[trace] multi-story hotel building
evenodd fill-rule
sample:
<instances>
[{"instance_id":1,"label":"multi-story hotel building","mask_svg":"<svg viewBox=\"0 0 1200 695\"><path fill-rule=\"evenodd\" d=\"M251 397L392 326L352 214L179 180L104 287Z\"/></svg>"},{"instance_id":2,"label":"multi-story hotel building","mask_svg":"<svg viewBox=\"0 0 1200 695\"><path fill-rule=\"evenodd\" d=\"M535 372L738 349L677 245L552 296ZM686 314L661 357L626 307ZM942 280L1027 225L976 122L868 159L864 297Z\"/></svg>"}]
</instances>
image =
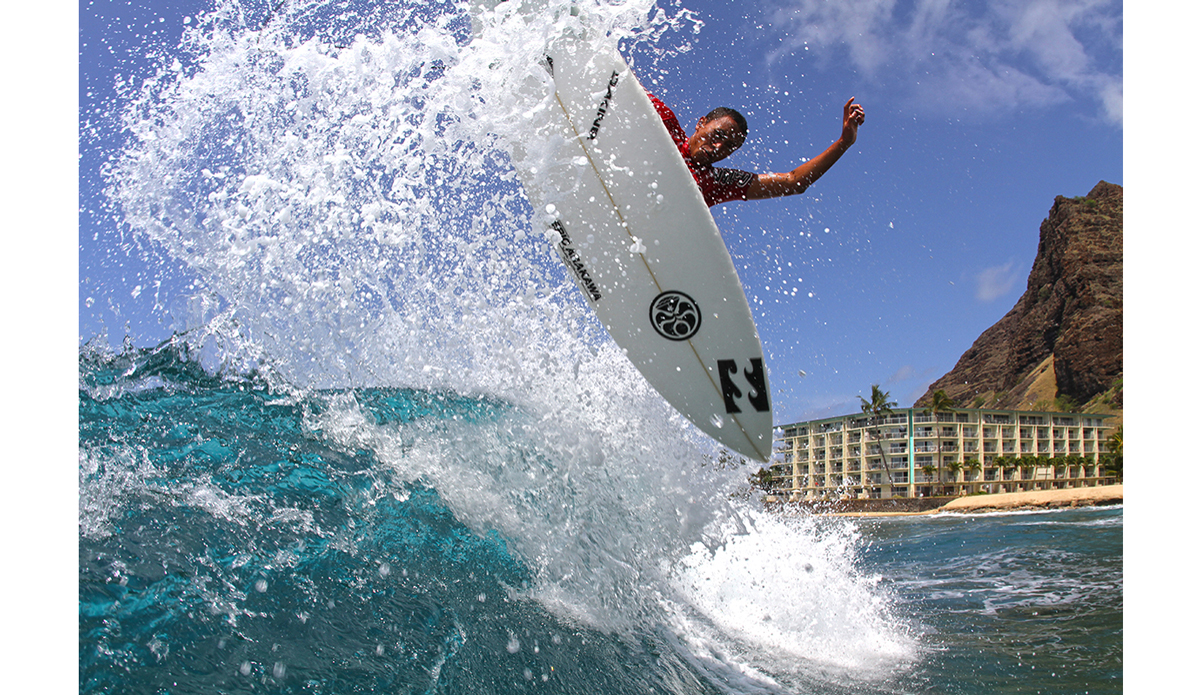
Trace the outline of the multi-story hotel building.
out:
<instances>
[{"instance_id":1,"label":"multi-story hotel building","mask_svg":"<svg viewBox=\"0 0 1200 695\"><path fill-rule=\"evenodd\" d=\"M1116 478L1105 471L1101 454L1105 452L1110 427L1104 424L1110 415L975 409L954 409L933 413L923 408L907 408L878 418L862 413L786 425L776 429L775 453L770 470L772 476L771 493L785 500L820 499L922 497L989 492L1010 492L1112 484Z\"/></svg>"}]
</instances>

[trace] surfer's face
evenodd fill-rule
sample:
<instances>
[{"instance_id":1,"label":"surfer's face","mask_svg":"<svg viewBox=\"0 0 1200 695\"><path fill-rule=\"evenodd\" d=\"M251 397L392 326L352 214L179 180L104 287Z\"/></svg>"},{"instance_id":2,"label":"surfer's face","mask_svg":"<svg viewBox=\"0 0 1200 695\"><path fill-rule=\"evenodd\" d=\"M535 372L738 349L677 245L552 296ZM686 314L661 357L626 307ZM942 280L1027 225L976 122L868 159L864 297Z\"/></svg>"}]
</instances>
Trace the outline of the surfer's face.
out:
<instances>
[{"instance_id":1,"label":"surfer's face","mask_svg":"<svg viewBox=\"0 0 1200 695\"><path fill-rule=\"evenodd\" d=\"M712 164L729 156L745 142L746 134L731 116L723 116L709 120L703 118L699 121L695 132L689 139L689 151L692 160L699 164Z\"/></svg>"}]
</instances>

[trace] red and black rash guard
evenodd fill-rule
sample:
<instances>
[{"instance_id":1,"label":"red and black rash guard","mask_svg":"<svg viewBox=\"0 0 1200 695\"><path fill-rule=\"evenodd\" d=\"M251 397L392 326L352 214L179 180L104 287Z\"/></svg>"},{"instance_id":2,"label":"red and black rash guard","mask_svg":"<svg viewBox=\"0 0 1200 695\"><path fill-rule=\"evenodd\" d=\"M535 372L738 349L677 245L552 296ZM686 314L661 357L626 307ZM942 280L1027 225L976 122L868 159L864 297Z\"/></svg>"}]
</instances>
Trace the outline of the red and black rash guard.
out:
<instances>
[{"instance_id":1,"label":"red and black rash guard","mask_svg":"<svg viewBox=\"0 0 1200 695\"><path fill-rule=\"evenodd\" d=\"M704 200L709 207L733 200L746 200L749 187L755 175L741 170L721 168L694 163L690 156L688 138L673 111L655 96L646 92L672 138L702 193Z\"/></svg>"}]
</instances>

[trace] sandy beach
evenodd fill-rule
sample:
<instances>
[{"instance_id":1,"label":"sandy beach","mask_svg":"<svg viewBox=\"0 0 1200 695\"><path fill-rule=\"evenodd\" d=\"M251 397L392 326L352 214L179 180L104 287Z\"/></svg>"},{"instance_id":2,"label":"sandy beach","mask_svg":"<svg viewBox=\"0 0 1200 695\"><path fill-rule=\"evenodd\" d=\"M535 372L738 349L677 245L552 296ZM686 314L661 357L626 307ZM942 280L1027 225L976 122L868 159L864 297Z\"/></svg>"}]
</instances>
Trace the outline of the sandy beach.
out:
<instances>
[{"instance_id":1,"label":"sandy beach","mask_svg":"<svg viewBox=\"0 0 1200 695\"><path fill-rule=\"evenodd\" d=\"M1008 510L1109 505L1121 503L1123 499L1123 484L1105 486L1011 493L1002 493L958 498L941 507L936 511L951 512L1003 511Z\"/></svg>"},{"instance_id":2,"label":"sandy beach","mask_svg":"<svg viewBox=\"0 0 1200 695\"><path fill-rule=\"evenodd\" d=\"M981 495L957 498L935 509L921 512L845 512L834 515L839 516L902 516L925 515L949 512L954 513L970 513L1032 509L1047 509L1069 507L1098 506L1123 503L1123 484L1107 486Z\"/></svg>"}]
</instances>

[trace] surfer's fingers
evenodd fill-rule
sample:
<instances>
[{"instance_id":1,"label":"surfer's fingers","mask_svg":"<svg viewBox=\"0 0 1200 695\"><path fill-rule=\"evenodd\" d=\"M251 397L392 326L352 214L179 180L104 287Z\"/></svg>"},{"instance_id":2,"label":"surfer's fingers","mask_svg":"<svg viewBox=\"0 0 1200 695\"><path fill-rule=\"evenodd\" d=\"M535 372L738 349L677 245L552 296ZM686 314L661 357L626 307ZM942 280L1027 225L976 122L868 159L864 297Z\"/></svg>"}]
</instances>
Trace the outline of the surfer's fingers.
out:
<instances>
[{"instance_id":1,"label":"surfer's fingers","mask_svg":"<svg viewBox=\"0 0 1200 695\"><path fill-rule=\"evenodd\" d=\"M861 119L865 116L865 112L861 104L854 103L855 97L851 97L844 106L844 117L851 118L861 123Z\"/></svg>"}]
</instances>

